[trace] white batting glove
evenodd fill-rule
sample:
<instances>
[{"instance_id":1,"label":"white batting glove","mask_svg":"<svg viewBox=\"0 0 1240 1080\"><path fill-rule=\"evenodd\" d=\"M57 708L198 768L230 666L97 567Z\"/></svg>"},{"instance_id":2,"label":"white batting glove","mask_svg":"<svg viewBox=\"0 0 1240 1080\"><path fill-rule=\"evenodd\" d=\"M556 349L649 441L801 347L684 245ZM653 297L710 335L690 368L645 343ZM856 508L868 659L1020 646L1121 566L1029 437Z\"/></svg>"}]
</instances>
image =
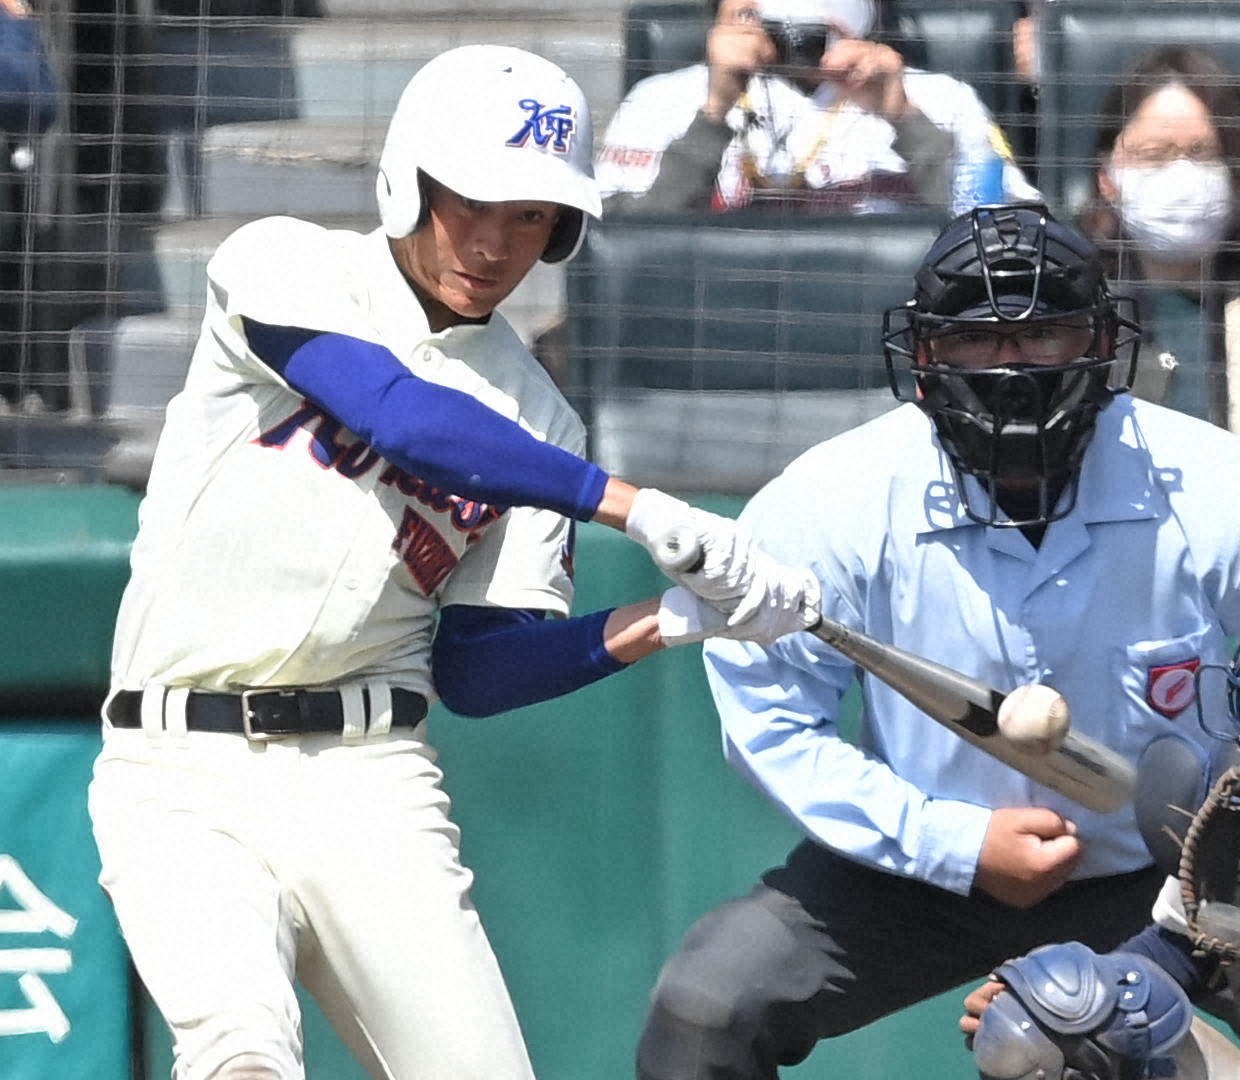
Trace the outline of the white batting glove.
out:
<instances>
[{"instance_id":1,"label":"white batting glove","mask_svg":"<svg viewBox=\"0 0 1240 1080\"><path fill-rule=\"evenodd\" d=\"M727 629L727 616L711 606L683 587L678 586L667 590L661 595L658 616L659 633L665 646L699 643L709 637L723 635Z\"/></svg>"},{"instance_id":2,"label":"white batting glove","mask_svg":"<svg viewBox=\"0 0 1240 1080\"><path fill-rule=\"evenodd\" d=\"M657 489L643 487L635 496L626 523L626 534L641 543L657 561L659 542L675 529L688 529L698 541L702 556L701 566L692 572L665 571L670 578L725 611L734 611L755 585L752 552L756 551L748 535L736 521L698 509Z\"/></svg>"},{"instance_id":3,"label":"white batting glove","mask_svg":"<svg viewBox=\"0 0 1240 1080\"><path fill-rule=\"evenodd\" d=\"M729 637L768 644L789 633L811 628L820 621L821 587L817 578L809 569L784 567L755 546L753 552L756 564L753 581L745 596L728 617Z\"/></svg>"},{"instance_id":4,"label":"white batting glove","mask_svg":"<svg viewBox=\"0 0 1240 1080\"><path fill-rule=\"evenodd\" d=\"M761 645L769 645L786 634L807 628L817 622L816 587L811 589L816 600L812 609L807 607L801 594L778 589L773 591L768 602L741 621L733 622L731 618L685 588L678 586L666 591L661 598L658 617L660 635L665 645L670 646L700 642L712 637L751 641ZM818 581L809 575L815 586Z\"/></svg>"},{"instance_id":5,"label":"white batting glove","mask_svg":"<svg viewBox=\"0 0 1240 1080\"><path fill-rule=\"evenodd\" d=\"M691 505L654 488L640 488L634 496L625 524L626 535L642 544L653 556L662 537L675 529L693 525L691 520L694 509Z\"/></svg>"}]
</instances>

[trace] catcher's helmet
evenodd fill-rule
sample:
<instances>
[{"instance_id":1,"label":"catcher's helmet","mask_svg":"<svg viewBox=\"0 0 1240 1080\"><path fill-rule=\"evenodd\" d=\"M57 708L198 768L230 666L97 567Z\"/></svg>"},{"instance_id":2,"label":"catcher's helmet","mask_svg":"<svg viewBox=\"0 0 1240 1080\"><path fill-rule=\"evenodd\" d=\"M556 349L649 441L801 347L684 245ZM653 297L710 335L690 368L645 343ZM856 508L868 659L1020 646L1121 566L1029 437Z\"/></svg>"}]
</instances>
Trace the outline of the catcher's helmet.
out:
<instances>
[{"instance_id":1,"label":"catcher's helmet","mask_svg":"<svg viewBox=\"0 0 1240 1080\"><path fill-rule=\"evenodd\" d=\"M573 256L584 239L587 214L601 218L601 201L592 167L593 135L588 105L578 85L556 65L525 50L499 45L469 45L443 52L421 68L405 87L391 121L381 156L376 188L383 227L388 237L401 238L425 224L424 174L465 198L488 202L523 200L554 202L562 209L542 260L554 263Z\"/></svg>"},{"instance_id":2,"label":"catcher's helmet","mask_svg":"<svg viewBox=\"0 0 1240 1080\"><path fill-rule=\"evenodd\" d=\"M977 207L951 222L932 245L916 275L915 297L884 314L884 356L893 392L900 400L916 402L930 417L955 470L966 514L983 524L1019 527L1044 524L1067 515L1075 503L1080 464L1098 412L1115 394L1131 389L1139 335L1134 302L1110 295L1096 248L1076 230L1055 220L1044 205L1027 203ZM932 342L946 335L1009 328L1016 323L1033 342L1036 327L1075 327L1084 349L1062 361L962 367L936 358ZM989 506L978 505L961 473L977 478L989 498Z\"/></svg>"}]
</instances>

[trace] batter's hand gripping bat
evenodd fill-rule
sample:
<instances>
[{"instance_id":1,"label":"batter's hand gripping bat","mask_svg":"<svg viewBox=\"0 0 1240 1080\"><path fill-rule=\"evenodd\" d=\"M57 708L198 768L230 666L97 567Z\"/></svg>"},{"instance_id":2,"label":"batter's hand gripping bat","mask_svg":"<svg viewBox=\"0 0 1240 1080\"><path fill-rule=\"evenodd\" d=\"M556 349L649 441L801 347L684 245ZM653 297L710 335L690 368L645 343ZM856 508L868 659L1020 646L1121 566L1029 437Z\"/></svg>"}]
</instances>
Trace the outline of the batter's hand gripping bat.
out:
<instances>
[{"instance_id":1,"label":"batter's hand gripping bat","mask_svg":"<svg viewBox=\"0 0 1240 1080\"><path fill-rule=\"evenodd\" d=\"M898 692L915 706L966 741L1041 784L1094 811L1104 813L1116 811L1131 800L1135 777L1134 767L1114 751L1089 737L1069 730L1059 748L1043 754L1012 743L999 732L997 716L1005 694L962 673L869 636L822 615L816 625L807 630ZM655 561L665 570L692 573L703 561L697 538L687 529L673 529L659 543Z\"/></svg>"}]
</instances>

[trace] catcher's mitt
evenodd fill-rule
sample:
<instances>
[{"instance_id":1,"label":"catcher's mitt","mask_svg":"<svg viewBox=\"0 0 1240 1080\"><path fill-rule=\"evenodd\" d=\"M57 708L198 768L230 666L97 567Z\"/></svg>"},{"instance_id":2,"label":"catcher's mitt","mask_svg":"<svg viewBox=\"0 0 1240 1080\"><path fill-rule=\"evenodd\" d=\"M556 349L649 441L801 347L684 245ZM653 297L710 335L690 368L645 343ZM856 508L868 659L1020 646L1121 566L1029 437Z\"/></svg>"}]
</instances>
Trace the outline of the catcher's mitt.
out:
<instances>
[{"instance_id":1,"label":"catcher's mitt","mask_svg":"<svg viewBox=\"0 0 1240 1080\"><path fill-rule=\"evenodd\" d=\"M1220 775L1190 823L1182 844L1178 875L1190 940L1199 952L1217 955L1226 964L1240 956L1240 765L1233 765Z\"/></svg>"}]
</instances>

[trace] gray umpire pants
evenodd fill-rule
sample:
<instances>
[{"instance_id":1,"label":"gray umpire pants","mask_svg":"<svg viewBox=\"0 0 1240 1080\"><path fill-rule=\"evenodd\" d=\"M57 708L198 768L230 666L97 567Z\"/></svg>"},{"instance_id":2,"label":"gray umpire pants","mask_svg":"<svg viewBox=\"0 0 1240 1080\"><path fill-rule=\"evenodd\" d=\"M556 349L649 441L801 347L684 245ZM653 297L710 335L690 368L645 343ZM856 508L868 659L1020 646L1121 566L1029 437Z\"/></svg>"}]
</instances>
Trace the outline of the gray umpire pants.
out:
<instances>
[{"instance_id":1,"label":"gray umpire pants","mask_svg":"<svg viewBox=\"0 0 1240 1080\"><path fill-rule=\"evenodd\" d=\"M897 1010L985 976L1005 960L1052 941L1078 940L1101 952L1113 948L1146 926L1164 875L1155 869L1071 883L1031 909L1015 909L976 891L966 898L924 883L870 869L808 841L795 848L784 867L768 872L748 895L715 908L696 923L660 975L637 1053L638 1080L776 1080L779 1066L804 1061L818 1041L850 1032Z\"/></svg>"}]
</instances>

